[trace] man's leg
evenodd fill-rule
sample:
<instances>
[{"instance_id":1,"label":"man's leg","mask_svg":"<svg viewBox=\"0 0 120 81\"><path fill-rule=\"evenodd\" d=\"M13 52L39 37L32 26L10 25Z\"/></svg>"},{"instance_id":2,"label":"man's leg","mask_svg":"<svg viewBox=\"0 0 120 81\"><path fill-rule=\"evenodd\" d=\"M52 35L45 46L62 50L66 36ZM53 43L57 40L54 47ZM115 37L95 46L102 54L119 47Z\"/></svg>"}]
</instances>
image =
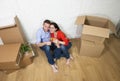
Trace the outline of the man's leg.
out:
<instances>
[{"instance_id":1,"label":"man's leg","mask_svg":"<svg viewBox=\"0 0 120 81\"><path fill-rule=\"evenodd\" d=\"M47 57L49 64L51 64L51 66L54 72L58 72L57 68L56 70L56 65L53 58L51 53L50 50L50 46L46 45L42 47L41 46L42 51L43 49Z\"/></svg>"},{"instance_id":2,"label":"man's leg","mask_svg":"<svg viewBox=\"0 0 120 81\"><path fill-rule=\"evenodd\" d=\"M53 59L52 55L50 51L50 46L46 45L40 48L45 52L45 53L47 57L49 64L53 65L55 63Z\"/></svg>"}]
</instances>

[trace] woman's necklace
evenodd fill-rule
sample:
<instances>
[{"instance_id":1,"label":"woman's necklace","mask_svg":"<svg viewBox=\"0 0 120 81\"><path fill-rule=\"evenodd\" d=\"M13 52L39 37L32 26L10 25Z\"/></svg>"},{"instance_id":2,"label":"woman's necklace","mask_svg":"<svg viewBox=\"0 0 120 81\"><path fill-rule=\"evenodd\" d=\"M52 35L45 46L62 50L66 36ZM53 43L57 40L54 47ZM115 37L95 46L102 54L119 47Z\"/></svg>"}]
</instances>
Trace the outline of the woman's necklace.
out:
<instances>
[{"instance_id":1,"label":"woman's necklace","mask_svg":"<svg viewBox=\"0 0 120 81\"><path fill-rule=\"evenodd\" d=\"M54 35L55 38L57 38L57 32L55 32Z\"/></svg>"}]
</instances>

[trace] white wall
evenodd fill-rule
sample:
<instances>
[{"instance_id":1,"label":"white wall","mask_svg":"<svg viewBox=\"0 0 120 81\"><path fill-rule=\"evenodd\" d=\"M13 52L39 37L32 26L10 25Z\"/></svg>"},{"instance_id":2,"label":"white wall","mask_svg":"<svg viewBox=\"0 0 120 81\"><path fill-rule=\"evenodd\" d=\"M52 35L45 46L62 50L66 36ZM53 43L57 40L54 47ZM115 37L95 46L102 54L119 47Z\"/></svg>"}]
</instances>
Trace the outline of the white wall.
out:
<instances>
[{"instance_id":1,"label":"white wall","mask_svg":"<svg viewBox=\"0 0 120 81\"><path fill-rule=\"evenodd\" d=\"M120 0L83 0L82 5L81 11L80 14L90 14L104 17L108 18L114 22L116 24L120 18L120 10L119 12L120 6Z\"/></svg>"},{"instance_id":2,"label":"white wall","mask_svg":"<svg viewBox=\"0 0 120 81\"><path fill-rule=\"evenodd\" d=\"M23 26L23 28L25 32L29 42L35 42L36 36L36 32L40 26L41 27L42 27L42 23L45 19L49 19L54 21L58 23L61 27L61 28L67 35L71 37L75 37L79 35L76 33L77 29L76 25L74 25L75 20L78 15L82 15L86 14L102 16L106 17L110 19L116 24L118 21L120 17L120 10L119 12L120 5L119 7L120 0L0 0L0 18L9 17L9 16L14 17L12 16L18 15L19 18Z\"/></svg>"}]
</instances>

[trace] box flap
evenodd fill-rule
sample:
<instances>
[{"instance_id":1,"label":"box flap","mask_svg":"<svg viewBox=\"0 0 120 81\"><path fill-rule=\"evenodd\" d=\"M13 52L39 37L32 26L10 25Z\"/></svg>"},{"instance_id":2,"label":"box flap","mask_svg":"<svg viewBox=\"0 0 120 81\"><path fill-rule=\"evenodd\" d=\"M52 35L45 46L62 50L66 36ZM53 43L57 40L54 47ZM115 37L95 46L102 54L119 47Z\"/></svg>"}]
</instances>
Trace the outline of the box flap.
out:
<instances>
[{"instance_id":1,"label":"box flap","mask_svg":"<svg viewBox=\"0 0 120 81\"><path fill-rule=\"evenodd\" d=\"M95 21L102 22L106 23L108 20L108 19L96 16L86 16L87 21L88 20L92 20Z\"/></svg>"},{"instance_id":2,"label":"box flap","mask_svg":"<svg viewBox=\"0 0 120 81\"><path fill-rule=\"evenodd\" d=\"M109 34L110 30L105 28L98 27L86 25L84 25L83 28L82 34L84 34L96 36L107 38L109 38Z\"/></svg>"},{"instance_id":3,"label":"box flap","mask_svg":"<svg viewBox=\"0 0 120 81\"><path fill-rule=\"evenodd\" d=\"M4 45L2 38L0 36L0 45Z\"/></svg>"},{"instance_id":4,"label":"box flap","mask_svg":"<svg viewBox=\"0 0 120 81\"><path fill-rule=\"evenodd\" d=\"M84 24L86 16L78 16L75 22L76 25L79 25Z\"/></svg>"},{"instance_id":5,"label":"box flap","mask_svg":"<svg viewBox=\"0 0 120 81\"><path fill-rule=\"evenodd\" d=\"M0 37L1 37L3 42L5 43L3 44L14 43L23 43L27 41L24 33L22 29L22 27L19 20L17 16L14 18L16 25L14 27L4 28L0 29Z\"/></svg>"},{"instance_id":6,"label":"box flap","mask_svg":"<svg viewBox=\"0 0 120 81\"><path fill-rule=\"evenodd\" d=\"M108 21L108 26L110 30L114 33L116 33L115 25L110 21Z\"/></svg>"},{"instance_id":7,"label":"box flap","mask_svg":"<svg viewBox=\"0 0 120 81\"><path fill-rule=\"evenodd\" d=\"M16 15L15 18L14 18L16 23L19 30L19 32L20 32L24 42L28 42L27 41L23 28L22 30L22 26L18 17Z\"/></svg>"},{"instance_id":8,"label":"box flap","mask_svg":"<svg viewBox=\"0 0 120 81\"><path fill-rule=\"evenodd\" d=\"M17 60L18 53L21 45L20 43L15 43L17 44L11 44L1 45L0 48L0 63L9 62L13 62Z\"/></svg>"}]
</instances>

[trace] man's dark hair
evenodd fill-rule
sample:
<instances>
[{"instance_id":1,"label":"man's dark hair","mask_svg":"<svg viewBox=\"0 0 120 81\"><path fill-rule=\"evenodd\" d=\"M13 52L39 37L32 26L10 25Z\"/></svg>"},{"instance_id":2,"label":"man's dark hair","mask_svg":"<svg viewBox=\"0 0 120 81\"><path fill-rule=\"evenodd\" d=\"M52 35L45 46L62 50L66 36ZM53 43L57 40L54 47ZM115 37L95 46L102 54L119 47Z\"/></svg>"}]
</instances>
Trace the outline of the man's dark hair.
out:
<instances>
[{"instance_id":1,"label":"man's dark hair","mask_svg":"<svg viewBox=\"0 0 120 81\"><path fill-rule=\"evenodd\" d=\"M46 24L51 24L50 20L45 20L43 23L43 24L48 23Z\"/></svg>"},{"instance_id":2,"label":"man's dark hair","mask_svg":"<svg viewBox=\"0 0 120 81\"><path fill-rule=\"evenodd\" d=\"M56 31L60 30L59 26L54 22L53 22L49 25L53 25L57 30Z\"/></svg>"}]
</instances>

